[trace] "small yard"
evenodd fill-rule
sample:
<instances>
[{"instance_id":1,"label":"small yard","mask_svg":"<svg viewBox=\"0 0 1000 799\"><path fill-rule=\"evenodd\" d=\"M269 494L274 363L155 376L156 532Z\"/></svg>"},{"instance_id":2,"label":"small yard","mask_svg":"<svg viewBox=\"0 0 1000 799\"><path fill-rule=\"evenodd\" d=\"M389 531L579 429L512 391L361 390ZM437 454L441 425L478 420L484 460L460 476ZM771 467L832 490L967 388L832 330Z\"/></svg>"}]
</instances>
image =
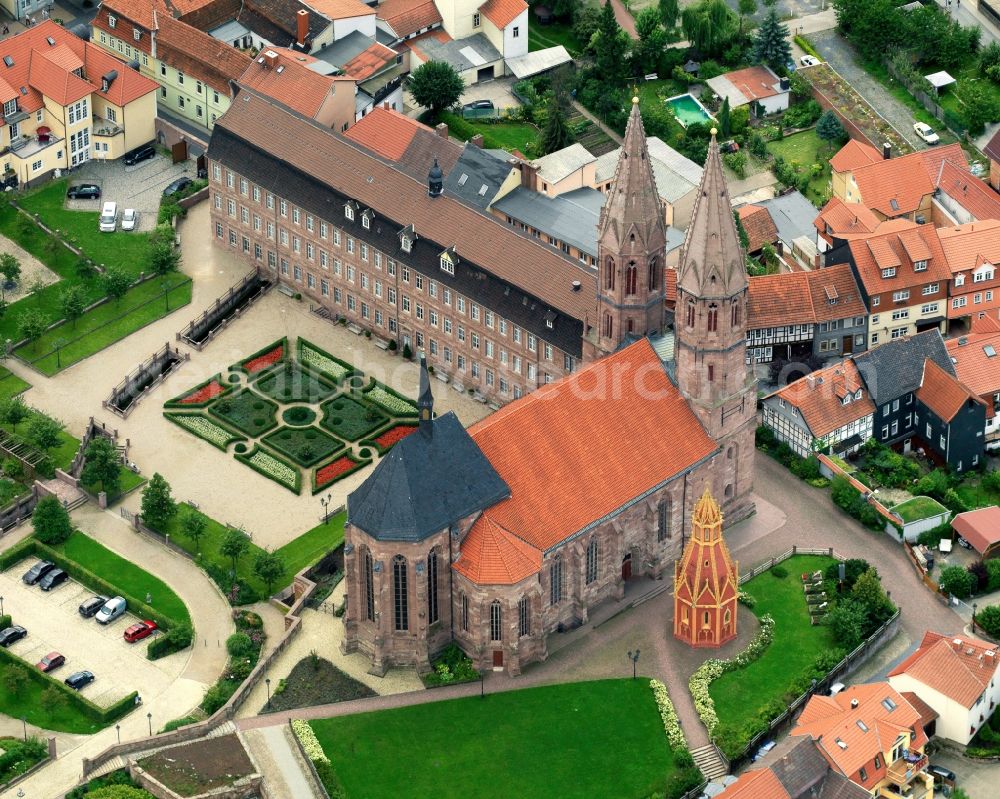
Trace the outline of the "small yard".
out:
<instances>
[{"instance_id":1,"label":"small yard","mask_svg":"<svg viewBox=\"0 0 1000 799\"><path fill-rule=\"evenodd\" d=\"M818 138L814 129L810 129L767 143L767 149L775 157L779 156L790 164L795 164L806 174L811 175L805 194L809 200L819 207L823 205L830 192L831 169L828 161L837 150ZM821 169L817 172L813 168L814 163L820 165Z\"/></svg>"},{"instance_id":2,"label":"small yard","mask_svg":"<svg viewBox=\"0 0 1000 799\"><path fill-rule=\"evenodd\" d=\"M236 781L256 771L237 734L206 739L161 751L138 761L139 765L153 777L182 797L199 796L209 791L231 785Z\"/></svg>"},{"instance_id":3,"label":"small yard","mask_svg":"<svg viewBox=\"0 0 1000 799\"><path fill-rule=\"evenodd\" d=\"M565 47L571 56L576 57L582 53L583 45L573 32L572 24L563 22L552 22L546 25L540 25L533 18L529 25L529 51L543 50L561 45Z\"/></svg>"},{"instance_id":4,"label":"small yard","mask_svg":"<svg viewBox=\"0 0 1000 799\"><path fill-rule=\"evenodd\" d=\"M68 469L80 447L80 441L65 430L61 430L59 434L60 443L54 448L46 452L53 468ZM20 438L27 440L26 433L30 425L30 417L19 423L16 429L8 422L0 422L0 428ZM31 414L45 415L35 409L31 409Z\"/></svg>"},{"instance_id":5,"label":"small yard","mask_svg":"<svg viewBox=\"0 0 1000 799\"><path fill-rule=\"evenodd\" d=\"M31 384L14 374L7 367L0 366L0 401L6 400L23 392L30 388Z\"/></svg>"},{"instance_id":6,"label":"small yard","mask_svg":"<svg viewBox=\"0 0 1000 799\"><path fill-rule=\"evenodd\" d=\"M451 112L440 112L439 120L448 124L450 134L465 141L475 134L482 134L484 138L484 147L490 149L517 150L523 153L536 143L539 135L539 130L531 124L511 122L488 122L464 119L460 116Z\"/></svg>"},{"instance_id":7,"label":"small yard","mask_svg":"<svg viewBox=\"0 0 1000 799\"><path fill-rule=\"evenodd\" d=\"M47 746L38 739L33 737L25 740L19 738L3 737L0 741L0 785L4 785L17 776L23 774L46 757L48 753Z\"/></svg>"},{"instance_id":8,"label":"small yard","mask_svg":"<svg viewBox=\"0 0 1000 799\"><path fill-rule=\"evenodd\" d=\"M270 705L265 704L260 712L265 713L334 703L375 696L376 692L364 684L346 674L327 660L319 657L307 657L297 663L287 677L280 680L272 693Z\"/></svg>"},{"instance_id":9,"label":"small yard","mask_svg":"<svg viewBox=\"0 0 1000 799\"><path fill-rule=\"evenodd\" d=\"M615 797L619 799L640 799L661 793L677 768L647 679L569 683L452 700L310 722L347 796L382 797L481 799L516 797L523 799Z\"/></svg>"},{"instance_id":10,"label":"small yard","mask_svg":"<svg viewBox=\"0 0 1000 799\"><path fill-rule=\"evenodd\" d=\"M911 523L935 516L947 512L947 508L932 498L924 496L918 496L892 507L892 511L900 515L904 523Z\"/></svg>"},{"instance_id":11,"label":"small yard","mask_svg":"<svg viewBox=\"0 0 1000 799\"><path fill-rule=\"evenodd\" d=\"M11 719L24 719L30 724L46 730L79 734L93 734L107 725L87 717L76 703L67 700L60 693L58 702L51 701L58 689L45 685L42 680L22 679L17 691L0 690L0 712ZM18 670L23 671L28 665L16 664L4 657L0 662L0 685L7 685L10 672Z\"/></svg>"},{"instance_id":12,"label":"small yard","mask_svg":"<svg viewBox=\"0 0 1000 799\"><path fill-rule=\"evenodd\" d=\"M122 467L120 471L119 484L119 490L115 493L108 496L108 501L112 503L144 484L147 480L141 475L136 473L129 469ZM81 482L82 487L96 496L102 489L98 483L87 483Z\"/></svg>"}]
</instances>

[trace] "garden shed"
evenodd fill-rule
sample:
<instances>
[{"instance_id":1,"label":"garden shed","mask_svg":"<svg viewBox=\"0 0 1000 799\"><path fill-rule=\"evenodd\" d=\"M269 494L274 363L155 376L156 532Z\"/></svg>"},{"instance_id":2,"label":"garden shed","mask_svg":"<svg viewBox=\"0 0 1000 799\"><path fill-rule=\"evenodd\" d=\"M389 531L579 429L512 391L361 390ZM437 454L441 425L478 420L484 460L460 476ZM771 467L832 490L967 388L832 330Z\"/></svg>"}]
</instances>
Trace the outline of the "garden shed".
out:
<instances>
[{"instance_id":1,"label":"garden shed","mask_svg":"<svg viewBox=\"0 0 1000 799\"><path fill-rule=\"evenodd\" d=\"M901 520L902 531L904 540L911 543L916 542L920 534L928 531L948 522L951 516L951 511L933 498L925 496L918 496L907 500L891 508L891 512ZM897 531L887 524L886 532L892 533Z\"/></svg>"},{"instance_id":2,"label":"garden shed","mask_svg":"<svg viewBox=\"0 0 1000 799\"><path fill-rule=\"evenodd\" d=\"M936 94L940 94L940 90L952 84L956 83L956 79L951 76L947 71L940 71L925 76L925 78L933 87Z\"/></svg>"},{"instance_id":3,"label":"garden shed","mask_svg":"<svg viewBox=\"0 0 1000 799\"><path fill-rule=\"evenodd\" d=\"M984 558L1000 555L1000 506L990 506L958 514L952 522L952 527L956 533L967 541Z\"/></svg>"}]
</instances>

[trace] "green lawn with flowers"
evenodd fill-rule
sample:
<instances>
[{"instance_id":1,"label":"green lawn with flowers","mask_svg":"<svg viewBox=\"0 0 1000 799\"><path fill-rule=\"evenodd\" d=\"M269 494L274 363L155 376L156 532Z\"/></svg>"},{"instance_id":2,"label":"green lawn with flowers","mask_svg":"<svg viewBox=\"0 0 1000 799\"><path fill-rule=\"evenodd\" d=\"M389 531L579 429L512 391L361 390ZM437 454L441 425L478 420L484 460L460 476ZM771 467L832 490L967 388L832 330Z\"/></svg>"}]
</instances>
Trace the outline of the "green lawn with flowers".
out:
<instances>
[{"instance_id":1,"label":"green lawn with flowers","mask_svg":"<svg viewBox=\"0 0 1000 799\"><path fill-rule=\"evenodd\" d=\"M773 641L761 657L742 668L724 674L712 683L709 690L720 722L714 735L726 753L738 752L758 732L766 726L760 719L778 716L792 700L808 687L817 657L836 648L830 630L824 625L811 625L800 575L826 569L835 559L823 556L794 556L779 565L787 574L777 578L773 570L762 573L741 587L757 601L752 611L758 618L768 613L775 621ZM740 612L745 615L748 609L741 607Z\"/></svg>"},{"instance_id":2,"label":"green lawn with flowers","mask_svg":"<svg viewBox=\"0 0 1000 799\"><path fill-rule=\"evenodd\" d=\"M528 799L614 797L629 799L662 796L680 770L667 740L648 678L561 684L450 700L309 722L346 795L376 799L405 796L411 799L493 799Z\"/></svg>"}]
</instances>

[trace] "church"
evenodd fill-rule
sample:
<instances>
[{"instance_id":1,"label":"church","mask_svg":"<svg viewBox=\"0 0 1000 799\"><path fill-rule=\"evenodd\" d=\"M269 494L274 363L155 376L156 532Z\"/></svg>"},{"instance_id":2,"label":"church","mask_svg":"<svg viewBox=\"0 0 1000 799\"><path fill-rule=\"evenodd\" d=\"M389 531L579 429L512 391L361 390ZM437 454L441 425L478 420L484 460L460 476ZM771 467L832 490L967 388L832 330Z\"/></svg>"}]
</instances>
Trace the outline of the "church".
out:
<instances>
[{"instance_id":1,"label":"church","mask_svg":"<svg viewBox=\"0 0 1000 799\"><path fill-rule=\"evenodd\" d=\"M527 664L547 659L549 636L585 623L595 605L624 596L626 583L635 576L668 577L683 549L695 504L706 491L719 498L727 524L751 515L756 383L745 362L748 279L714 135L678 264L675 329L665 331L664 215L647 151L637 98L633 103L621 155L600 221L596 329L582 368L509 404L466 431L452 412L436 417L426 367L422 365L418 431L399 442L348 498L344 556L347 591L343 651L365 653L377 675L396 665L427 671L435 655L455 641L479 668L518 674ZM672 340L673 356L664 360L660 354Z\"/></svg>"}]
</instances>

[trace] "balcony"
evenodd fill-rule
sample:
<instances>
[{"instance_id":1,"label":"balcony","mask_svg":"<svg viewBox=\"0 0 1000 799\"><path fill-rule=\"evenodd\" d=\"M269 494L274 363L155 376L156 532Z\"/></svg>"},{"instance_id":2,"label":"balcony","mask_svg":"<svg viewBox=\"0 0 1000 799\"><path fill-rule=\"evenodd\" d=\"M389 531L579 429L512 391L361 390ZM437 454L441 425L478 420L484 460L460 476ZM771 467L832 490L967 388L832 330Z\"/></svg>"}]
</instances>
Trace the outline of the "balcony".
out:
<instances>
[{"instance_id":1,"label":"balcony","mask_svg":"<svg viewBox=\"0 0 1000 799\"><path fill-rule=\"evenodd\" d=\"M118 135L124 132L124 128L119 125L115 122L109 120L95 115L93 118L93 135L106 137Z\"/></svg>"},{"instance_id":2,"label":"balcony","mask_svg":"<svg viewBox=\"0 0 1000 799\"><path fill-rule=\"evenodd\" d=\"M896 785L901 786L908 786L916 776L925 769L928 763L928 759L926 755L921 755L915 758L912 756L908 759L905 757L901 757L888 766L887 773L887 778Z\"/></svg>"},{"instance_id":3,"label":"balcony","mask_svg":"<svg viewBox=\"0 0 1000 799\"><path fill-rule=\"evenodd\" d=\"M934 799L933 788L933 781L929 779L925 782L916 779L912 784L902 788L898 788L894 785L883 785L879 787L877 795L878 799Z\"/></svg>"},{"instance_id":4,"label":"balcony","mask_svg":"<svg viewBox=\"0 0 1000 799\"><path fill-rule=\"evenodd\" d=\"M41 151L63 140L51 134L16 139L11 145L10 150L20 159L27 159L34 156Z\"/></svg>"}]
</instances>

